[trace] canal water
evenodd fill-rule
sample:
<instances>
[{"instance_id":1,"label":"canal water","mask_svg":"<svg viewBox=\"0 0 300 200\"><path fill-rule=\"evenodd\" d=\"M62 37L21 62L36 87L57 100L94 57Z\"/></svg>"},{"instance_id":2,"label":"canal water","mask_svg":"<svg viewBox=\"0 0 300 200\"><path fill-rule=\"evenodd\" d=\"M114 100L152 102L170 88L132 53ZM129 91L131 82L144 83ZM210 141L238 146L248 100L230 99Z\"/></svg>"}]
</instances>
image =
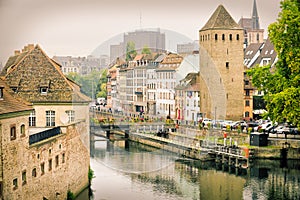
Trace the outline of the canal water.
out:
<instances>
[{"instance_id":1,"label":"canal water","mask_svg":"<svg viewBox=\"0 0 300 200\"><path fill-rule=\"evenodd\" d=\"M168 152L132 142L121 140L112 142L108 141L97 141L91 145L91 167L94 171L95 177L92 181L92 185L90 189L83 192L76 200L157 200L239 200L243 199L248 200L263 200L267 199L276 200L300 200L300 165L299 161L291 161L285 162L266 160L255 161L250 169L238 169L219 164L218 165L213 162L204 162L183 158L179 155L173 154Z\"/></svg>"}]
</instances>

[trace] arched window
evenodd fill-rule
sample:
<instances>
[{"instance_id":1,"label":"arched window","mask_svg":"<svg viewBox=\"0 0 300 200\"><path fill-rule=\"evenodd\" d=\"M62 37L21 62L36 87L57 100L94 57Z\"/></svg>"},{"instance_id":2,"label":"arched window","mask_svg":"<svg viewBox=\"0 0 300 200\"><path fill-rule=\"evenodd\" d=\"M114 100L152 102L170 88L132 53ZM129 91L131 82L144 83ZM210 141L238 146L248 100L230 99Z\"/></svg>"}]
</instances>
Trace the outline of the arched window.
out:
<instances>
[{"instance_id":1,"label":"arched window","mask_svg":"<svg viewBox=\"0 0 300 200\"><path fill-rule=\"evenodd\" d=\"M236 35L236 40L239 40L239 34Z\"/></svg>"},{"instance_id":2,"label":"arched window","mask_svg":"<svg viewBox=\"0 0 300 200\"><path fill-rule=\"evenodd\" d=\"M259 33L257 33L257 41L259 41Z\"/></svg>"},{"instance_id":3,"label":"arched window","mask_svg":"<svg viewBox=\"0 0 300 200\"><path fill-rule=\"evenodd\" d=\"M20 132L23 137L25 134L25 125L23 123L20 127Z\"/></svg>"},{"instance_id":4,"label":"arched window","mask_svg":"<svg viewBox=\"0 0 300 200\"><path fill-rule=\"evenodd\" d=\"M215 34L215 40L218 40L218 34Z\"/></svg>"},{"instance_id":5,"label":"arched window","mask_svg":"<svg viewBox=\"0 0 300 200\"><path fill-rule=\"evenodd\" d=\"M222 34L222 39L224 42L225 38L225 34Z\"/></svg>"},{"instance_id":6,"label":"arched window","mask_svg":"<svg viewBox=\"0 0 300 200\"><path fill-rule=\"evenodd\" d=\"M229 40L232 41L232 34L229 34Z\"/></svg>"}]
</instances>

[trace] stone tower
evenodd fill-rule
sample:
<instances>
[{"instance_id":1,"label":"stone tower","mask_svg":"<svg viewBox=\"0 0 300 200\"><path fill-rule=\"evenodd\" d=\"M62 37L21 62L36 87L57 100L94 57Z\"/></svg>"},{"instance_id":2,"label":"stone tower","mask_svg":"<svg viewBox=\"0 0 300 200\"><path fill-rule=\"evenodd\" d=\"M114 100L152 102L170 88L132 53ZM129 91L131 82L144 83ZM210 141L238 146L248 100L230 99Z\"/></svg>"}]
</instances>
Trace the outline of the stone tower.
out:
<instances>
[{"instance_id":1,"label":"stone tower","mask_svg":"<svg viewBox=\"0 0 300 200\"><path fill-rule=\"evenodd\" d=\"M242 118L243 114L243 57L244 59L243 45L244 39L243 34L243 30L233 19L227 11L221 4L218 7L206 24L199 32L200 56L200 111L203 117L214 119L228 119L237 120Z\"/></svg>"}]
</instances>

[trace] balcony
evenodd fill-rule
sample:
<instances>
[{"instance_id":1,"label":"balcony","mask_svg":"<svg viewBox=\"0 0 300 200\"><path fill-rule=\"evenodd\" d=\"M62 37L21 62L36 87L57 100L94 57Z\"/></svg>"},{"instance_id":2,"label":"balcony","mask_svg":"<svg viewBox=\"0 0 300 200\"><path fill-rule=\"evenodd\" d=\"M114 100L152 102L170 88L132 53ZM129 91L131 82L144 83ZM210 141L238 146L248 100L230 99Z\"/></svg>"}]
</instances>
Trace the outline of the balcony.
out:
<instances>
[{"instance_id":1,"label":"balcony","mask_svg":"<svg viewBox=\"0 0 300 200\"><path fill-rule=\"evenodd\" d=\"M47 139L53 137L57 135L62 134L61 127L57 127L50 129L40 132L37 133L29 136L29 145L31 145Z\"/></svg>"}]
</instances>

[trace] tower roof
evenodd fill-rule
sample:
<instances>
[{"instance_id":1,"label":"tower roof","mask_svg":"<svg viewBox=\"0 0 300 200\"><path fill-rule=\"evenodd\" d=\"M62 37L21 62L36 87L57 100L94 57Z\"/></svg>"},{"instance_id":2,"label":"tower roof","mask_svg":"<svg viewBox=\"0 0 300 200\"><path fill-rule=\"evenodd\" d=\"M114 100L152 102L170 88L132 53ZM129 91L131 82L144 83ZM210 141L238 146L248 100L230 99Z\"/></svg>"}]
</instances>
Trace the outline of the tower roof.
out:
<instances>
[{"instance_id":1,"label":"tower roof","mask_svg":"<svg viewBox=\"0 0 300 200\"><path fill-rule=\"evenodd\" d=\"M205 25L201 30L214 29L241 29L241 28L235 21L224 7L223 5L219 5L208 21Z\"/></svg>"},{"instance_id":2,"label":"tower roof","mask_svg":"<svg viewBox=\"0 0 300 200\"><path fill-rule=\"evenodd\" d=\"M252 29L255 30L260 29L259 20L259 18L256 4L256 0L254 0L253 6L252 17Z\"/></svg>"}]
</instances>

